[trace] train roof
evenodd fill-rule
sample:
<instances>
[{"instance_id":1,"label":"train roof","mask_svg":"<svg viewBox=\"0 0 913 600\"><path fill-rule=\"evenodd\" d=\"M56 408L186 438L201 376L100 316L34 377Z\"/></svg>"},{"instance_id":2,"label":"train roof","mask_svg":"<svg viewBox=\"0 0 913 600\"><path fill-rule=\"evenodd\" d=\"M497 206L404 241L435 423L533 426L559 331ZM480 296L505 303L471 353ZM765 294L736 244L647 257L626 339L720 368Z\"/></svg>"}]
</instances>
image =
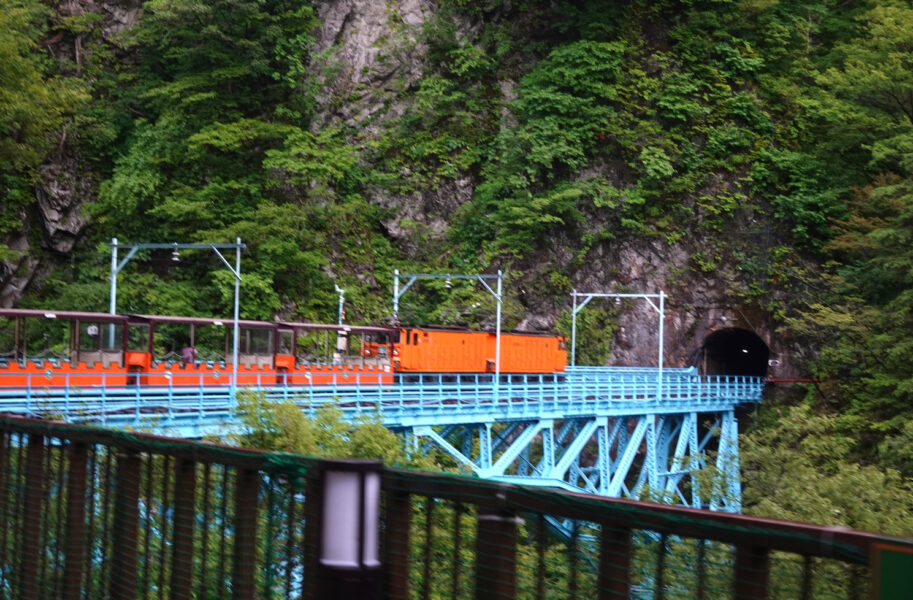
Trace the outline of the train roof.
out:
<instances>
[{"instance_id":1,"label":"train roof","mask_svg":"<svg viewBox=\"0 0 913 600\"><path fill-rule=\"evenodd\" d=\"M128 317L133 321L148 321L158 323L163 323L182 324L200 326L233 326L234 322L234 318L191 317L133 314ZM238 323L240 327L253 328L272 329L276 328L276 323L265 321L247 320L239 319Z\"/></svg>"},{"instance_id":2,"label":"train roof","mask_svg":"<svg viewBox=\"0 0 913 600\"><path fill-rule=\"evenodd\" d=\"M52 310L28 309L0 308L0 317L12 318L23 317L27 318L66 319L92 320L106 322L123 322L128 320L128 316L115 314L77 311L58 311Z\"/></svg>"},{"instance_id":3,"label":"train roof","mask_svg":"<svg viewBox=\"0 0 913 600\"><path fill-rule=\"evenodd\" d=\"M235 321L231 318L197 317L162 315L136 314L129 315L94 312L6 308L0 308L0 317L13 318L21 317L32 318L93 320L99 322L135 322L166 323L200 326L232 326ZM400 323L395 326L345 325L286 321L266 321L239 319L238 323L240 327L262 329L291 328L302 330L389 334L393 334L401 330L411 330L494 334L494 330L480 330L467 327L436 325L424 325ZM501 330L502 335L518 335L548 337L554 337L560 334L536 331Z\"/></svg>"},{"instance_id":4,"label":"train roof","mask_svg":"<svg viewBox=\"0 0 913 600\"><path fill-rule=\"evenodd\" d=\"M322 331L326 330L331 331L365 333L382 333L391 334L397 332L397 328L374 326L350 325L326 324L320 324L304 322L289 322L282 321L278 322L279 327Z\"/></svg>"},{"instance_id":5,"label":"train roof","mask_svg":"<svg viewBox=\"0 0 913 600\"><path fill-rule=\"evenodd\" d=\"M430 331L454 332L471 333L481 333L496 334L495 330L484 330L458 326L436 325L418 325L401 323L398 328L402 330L411 329L409 330ZM562 335L554 332L534 331L525 331L501 329L501 335L519 335L545 337L563 337Z\"/></svg>"}]
</instances>

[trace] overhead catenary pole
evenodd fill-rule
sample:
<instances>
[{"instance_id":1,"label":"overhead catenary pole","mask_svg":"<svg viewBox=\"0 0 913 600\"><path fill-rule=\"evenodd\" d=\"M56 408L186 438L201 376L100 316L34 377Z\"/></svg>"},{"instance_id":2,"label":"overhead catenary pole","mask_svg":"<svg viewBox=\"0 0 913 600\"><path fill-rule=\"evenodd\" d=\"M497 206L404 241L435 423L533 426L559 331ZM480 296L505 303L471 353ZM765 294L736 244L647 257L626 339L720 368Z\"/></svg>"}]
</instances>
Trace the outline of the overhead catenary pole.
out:
<instances>
[{"instance_id":1,"label":"overhead catenary pole","mask_svg":"<svg viewBox=\"0 0 913 600\"><path fill-rule=\"evenodd\" d=\"M117 253L117 239L115 236L112 240L111 273L110 278L111 289L110 294L109 313L112 315L116 314L116 297ZM114 324L113 323L108 327L109 331L109 347L113 347L115 334Z\"/></svg>"},{"instance_id":2,"label":"overhead catenary pole","mask_svg":"<svg viewBox=\"0 0 913 600\"><path fill-rule=\"evenodd\" d=\"M241 276L241 240L238 236L236 239L236 256L235 269L233 273L235 277L234 295L233 356L233 369L231 387L231 397L233 400L236 396L238 364L239 358L239 300ZM214 249L218 254L218 250Z\"/></svg>"},{"instance_id":3,"label":"overhead catenary pole","mask_svg":"<svg viewBox=\"0 0 913 600\"><path fill-rule=\"evenodd\" d=\"M335 290L338 295L338 325L343 325L344 305L344 300L345 290L341 288L337 285L335 285Z\"/></svg>"},{"instance_id":4,"label":"overhead catenary pole","mask_svg":"<svg viewBox=\"0 0 913 600\"><path fill-rule=\"evenodd\" d=\"M658 335L659 339L657 385L658 390L657 395L657 400L661 401L662 397L663 381L663 368L664 346L664 301L665 295L663 290L660 290L659 295L659 309L658 307L659 316Z\"/></svg>"},{"instance_id":5,"label":"overhead catenary pole","mask_svg":"<svg viewBox=\"0 0 913 600\"><path fill-rule=\"evenodd\" d=\"M572 352L571 353L571 367L575 367L576 331L577 298L577 293L576 289L572 289L572 320L571 343Z\"/></svg>"},{"instance_id":6,"label":"overhead catenary pole","mask_svg":"<svg viewBox=\"0 0 913 600\"><path fill-rule=\"evenodd\" d=\"M399 273L398 269L394 269L394 281L393 304L393 317L394 321L398 321L398 310L400 294L399 291Z\"/></svg>"},{"instance_id":7,"label":"overhead catenary pole","mask_svg":"<svg viewBox=\"0 0 913 600\"><path fill-rule=\"evenodd\" d=\"M501 322L502 300L502 271L499 269L497 273L497 291L496 298L497 302L496 309L496 356L495 365L496 373L495 375L496 379L495 390L497 391L500 378L501 334Z\"/></svg>"},{"instance_id":8,"label":"overhead catenary pole","mask_svg":"<svg viewBox=\"0 0 913 600\"><path fill-rule=\"evenodd\" d=\"M501 318L503 298L503 273L499 269L496 275L484 274L401 274L398 269L394 269L393 317L397 322L399 318L399 300L406 291L419 279L443 279L447 281L458 279L470 279L479 281L482 285L496 300L496 338L495 361L495 388L496 392L500 374L501 326ZM486 282L490 279L497 279L497 284L495 290ZM399 282L401 276L409 279L401 288Z\"/></svg>"},{"instance_id":9,"label":"overhead catenary pole","mask_svg":"<svg viewBox=\"0 0 913 600\"><path fill-rule=\"evenodd\" d=\"M111 265L111 273L110 277L111 283L111 287L109 309L110 314L116 314L116 282L118 249L117 242L117 238L113 237L111 245L112 246Z\"/></svg>"},{"instance_id":10,"label":"overhead catenary pole","mask_svg":"<svg viewBox=\"0 0 913 600\"><path fill-rule=\"evenodd\" d=\"M571 363L572 367L576 365L576 324L577 314L594 298L614 298L620 302L622 298L643 299L659 314L658 333L658 361L657 384L657 401L662 399L663 375L664 337L664 305L665 293L661 290L655 294L609 293L578 293L575 288L572 292L572 334ZM583 301L578 304L577 297L582 297ZM654 304L653 299L657 299L659 304Z\"/></svg>"},{"instance_id":11,"label":"overhead catenary pole","mask_svg":"<svg viewBox=\"0 0 913 600\"><path fill-rule=\"evenodd\" d=\"M110 245L112 249L111 274L110 313L116 315L117 275L135 254L140 249L149 249L156 250L169 249L173 252L174 259L177 260L177 253L179 249L210 249L216 254L235 278L234 295L234 320L231 392L233 399L236 391L239 345L239 305L241 274L241 250L246 247L239 236L234 244L176 243L153 243L119 244L115 236ZM234 267L227 261L220 249L236 249L236 258ZM128 253L118 264L117 257L119 247L130 248ZM110 335L112 340L114 333L112 325Z\"/></svg>"}]
</instances>

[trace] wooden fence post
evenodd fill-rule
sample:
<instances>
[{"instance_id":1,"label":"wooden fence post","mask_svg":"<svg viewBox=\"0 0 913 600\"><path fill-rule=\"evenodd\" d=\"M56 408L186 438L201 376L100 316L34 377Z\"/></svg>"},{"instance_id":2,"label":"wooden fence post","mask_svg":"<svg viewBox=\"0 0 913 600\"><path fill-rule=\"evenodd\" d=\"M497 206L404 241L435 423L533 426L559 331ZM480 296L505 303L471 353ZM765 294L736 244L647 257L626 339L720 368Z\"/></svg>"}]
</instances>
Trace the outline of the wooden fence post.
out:
<instances>
[{"instance_id":1,"label":"wooden fence post","mask_svg":"<svg viewBox=\"0 0 913 600\"><path fill-rule=\"evenodd\" d=\"M768 596L769 550L765 548L739 545L736 549L734 572L734 597L743 600L766 600Z\"/></svg>"},{"instance_id":2,"label":"wooden fence post","mask_svg":"<svg viewBox=\"0 0 913 600\"><path fill-rule=\"evenodd\" d=\"M68 449L67 500L65 555L65 567L63 575L62 596L63 600L80 600L85 570L86 552L86 502L88 446L81 442L70 442Z\"/></svg>"},{"instance_id":3,"label":"wooden fence post","mask_svg":"<svg viewBox=\"0 0 913 600\"><path fill-rule=\"evenodd\" d=\"M194 542L193 538L195 513L196 473L196 461L178 458L175 462L174 513L174 521L171 575L171 600L190 600L192 596L192 587Z\"/></svg>"},{"instance_id":4,"label":"wooden fence post","mask_svg":"<svg viewBox=\"0 0 913 600\"><path fill-rule=\"evenodd\" d=\"M499 600L516 597L516 558L518 517L508 512L480 513L477 518L475 599L480 600Z\"/></svg>"},{"instance_id":5,"label":"wooden fence post","mask_svg":"<svg viewBox=\"0 0 913 600\"><path fill-rule=\"evenodd\" d=\"M385 517L385 546L384 563L386 567L386 585L387 597L391 600L408 600L409 596L410 540L410 531L412 515L411 496L407 493L399 491L391 491L386 494Z\"/></svg>"},{"instance_id":6,"label":"wooden fence post","mask_svg":"<svg viewBox=\"0 0 913 600\"><path fill-rule=\"evenodd\" d=\"M116 560L117 564L111 568L110 592L112 600L132 600L136 599L137 583L137 550L139 515L138 505L141 473L141 459L135 451L123 451L117 455L116 491L113 521L113 542L110 560Z\"/></svg>"},{"instance_id":7,"label":"wooden fence post","mask_svg":"<svg viewBox=\"0 0 913 600\"><path fill-rule=\"evenodd\" d=\"M43 436L36 434L29 434L26 459L25 497L23 507L23 519L20 533L22 546L21 588L20 592L23 600L36 600L42 596L38 574L41 551L41 532L46 525L42 523L42 508L44 497L44 453L45 449Z\"/></svg>"}]
</instances>

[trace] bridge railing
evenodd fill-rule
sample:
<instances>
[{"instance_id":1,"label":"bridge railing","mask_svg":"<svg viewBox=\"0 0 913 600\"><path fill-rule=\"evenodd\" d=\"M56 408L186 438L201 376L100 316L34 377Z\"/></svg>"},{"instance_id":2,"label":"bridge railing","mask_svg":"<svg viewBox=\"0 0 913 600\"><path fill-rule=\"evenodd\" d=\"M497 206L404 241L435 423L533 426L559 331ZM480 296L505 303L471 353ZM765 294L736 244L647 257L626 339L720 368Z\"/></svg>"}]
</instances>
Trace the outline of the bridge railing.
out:
<instances>
[{"instance_id":1,"label":"bridge railing","mask_svg":"<svg viewBox=\"0 0 913 600\"><path fill-rule=\"evenodd\" d=\"M688 370L666 370L660 383L655 369L578 370L567 374L503 375L496 383L492 375L421 374L400 376L391 383L389 374L340 373L315 385L292 385L278 373L261 373L252 381L238 388L258 392L270 399L294 400L304 407L335 405L348 412L381 412L393 418L436 410L454 413L487 410L502 418L519 418L557 409L572 413L628 407L694 410L761 401L762 378L733 376L699 376ZM0 373L0 411L68 420L140 425L175 420L217 420L233 414L234 396L225 373L217 383L207 374L174 372L167 385L123 385L124 374L98 375L67 374L64 385L50 385L40 373L14 385Z\"/></svg>"},{"instance_id":2,"label":"bridge railing","mask_svg":"<svg viewBox=\"0 0 913 600\"><path fill-rule=\"evenodd\" d=\"M325 541L346 537L331 528L337 507L324 501L329 471L339 468L339 461L327 461L5 416L0 419L0 597L23 599L99 600L104 598L319 599L340 597L328 572ZM829 528L502 484L461 476L389 469L370 461L345 466L379 473L381 497L376 518L369 512L355 520L378 535L378 562L357 561L367 572L361 598L590 598L597 599L722 598L744 599L787 598L892 598L884 566L899 564L884 557L913 552L913 540L892 538L841 528Z\"/></svg>"},{"instance_id":3,"label":"bridge railing","mask_svg":"<svg viewBox=\"0 0 913 600\"><path fill-rule=\"evenodd\" d=\"M490 374L473 374L429 373L392 377L388 374L355 372L324 375L320 383L294 384L280 372L262 372L248 378L247 382L237 387L266 393L273 397L299 396L322 401L343 396L354 401L364 399L371 402L398 397L431 401L436 399L493 401L495 391L499 400L512 398L564 400L571 394L576 399L595 399L615 401L656 400L658 396L663 400L711 398L727 395L738 401L759 401L763 380L758 377L711 375L698 375L682 370L665 370L660 387L657 370L605 370L588 373L524 374L502 375L497 383ZM205 373L177 372L170 374L167 385L124 385L124 374L71 374L56 376L54 385L42 374L8 376L0 371L0 408L32 403L61 408L70 399L92 399L131 402L162 399L182 400L199 397L226 395L231 389L230 374L222 373L218 379Z\"/></svg>"}]
</instances>

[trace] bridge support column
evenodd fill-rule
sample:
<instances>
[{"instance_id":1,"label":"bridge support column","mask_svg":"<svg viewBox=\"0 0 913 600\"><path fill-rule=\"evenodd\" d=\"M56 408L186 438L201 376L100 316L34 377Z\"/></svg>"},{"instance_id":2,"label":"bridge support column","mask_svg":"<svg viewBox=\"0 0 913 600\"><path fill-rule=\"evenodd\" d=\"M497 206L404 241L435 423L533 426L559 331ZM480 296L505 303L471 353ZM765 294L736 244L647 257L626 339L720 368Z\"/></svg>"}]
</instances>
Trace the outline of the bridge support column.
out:
<instances>
[{"instance_id":1,"label":"bridge support column","mask_svg":"<svg viewBox=\"0 0 913 600\"><path fill-rule=\"evenodd\" d=\"M654 496L658 495L660 490L659 481L659 453L662 446L661 440L664 423L664 419L656 415L651 415L646 418L648 422L645 440L646 444L646 456L645 460L646 478L647 485L649 489L649 493ZM653 497L654 501L662 501L657 497ZM644 496L641 492L640 497Z\"/></svg>"},{"instance_id":2,"label":"bridge support column","mask_svg":"<svg viewBox=\"0 0 913 600\"><path fill-rule=\"evenodd\" d=\"M741 490L738 440L738 425L734 410L722 413L720 420L720 435L716 465L716 469L719 474L719 480L716 484L710 504L710 510L741 513Z\"/></svg>"},{"instance_id":3,"label":"bridge support column","mask_svg":"<svg viewBox=\"0 0 913 600\"><path fill-rule=\"evenodd\" d=\"M492 454L491 433L492 423L483 423L479 428L479 444L480 448L479 467L481 469L491 469L492 465Z\"/></svg>"},{"instance_id":4,"label":"bridge support column","mask_svg":"<svg viewBox=\"0 0 913 600\"><path fill-rule=\"evenodd\" d=\"M728 456L726 463L726 483L728 491L727 500L729 512L741 513L741 494L740 461L738 439L738 422L733 411L723 414L724 428L726 435L725 445ZM721 440L721 446L725 443Z\"/></svg>"},{"instance_id":5,"label":"bridge support column","mask_svg":"<svg viewBox=\"0 0 913 600\"><path fill-rule=\"evenodd\" d=\"M700 456L698 422L698 413L691 413L692 420L691 425L692 429L689 441L689 470L694 471L704 468L704 462ZM702 493L703 491L697 478L691 477L691 504L692 508L702 508Z\"/></svg>"},{"instance_id":6,"label":"bridge support column","mask_svg":"<svg viewBox=\"0 0 913 600\"><path fill-rule=\"evenodd\" d=\"M554 428L553 422L549 422L547 427L543 427L542 434L543 456L540 464L536 473L540 476L551 472L555 465L555 451Z\"/></svg>"},{"instance_id":7,"label":"bridge support column","mask_svg":"<svg viewBox=\"0 0 913 600\"><path fill-rule=\"evenodd\" d=\"M608 417L603 417L599 419L599 425L597 431L598 454L597 461L597 468L599 480L598 485L598 495L606 495L610 478L611 462L610 450L611 446L609 436Z\"/></svg>"}]
</instances>

